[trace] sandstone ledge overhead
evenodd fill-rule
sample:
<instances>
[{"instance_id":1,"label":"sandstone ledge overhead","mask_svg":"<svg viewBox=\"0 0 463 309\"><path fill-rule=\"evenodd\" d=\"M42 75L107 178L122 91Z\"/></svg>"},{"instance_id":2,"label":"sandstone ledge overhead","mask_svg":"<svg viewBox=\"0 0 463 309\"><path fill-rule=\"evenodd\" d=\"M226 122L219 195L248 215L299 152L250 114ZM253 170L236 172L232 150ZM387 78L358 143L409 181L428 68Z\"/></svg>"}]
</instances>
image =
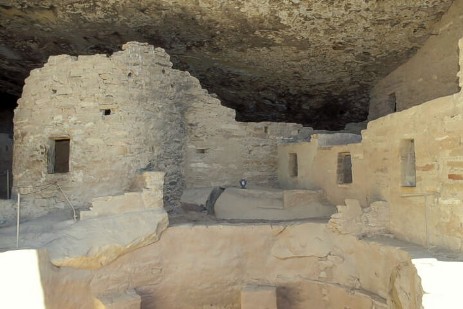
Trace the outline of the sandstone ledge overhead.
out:
<instances>
[{"instance_id":1,"label":"sandstone ledge overhead","mask_svg":"<svg viewBox=\"0 0 463 309\"><path fill-rule=\"evenodd\" d=\"M0 1L0 92L20 95L23 83L31 69L42 66L50 55L111 53L128 41L136 40L164 48L171 56L175 67L189 72L200 80L204 87L218 95L224 105L234 108L240 121L278 121L295 122L321 129L341 129L346 123L366 120L368 108L368 92L372 84L403 62L418 49L430 34L434 25L451 4L452 0L410 1L333 1L311 0L260 1L254 0L226 2L222 1L189 1L183 0L172 2L158 0L144 1L26 1Z\"/></svg>"}]
</instances>

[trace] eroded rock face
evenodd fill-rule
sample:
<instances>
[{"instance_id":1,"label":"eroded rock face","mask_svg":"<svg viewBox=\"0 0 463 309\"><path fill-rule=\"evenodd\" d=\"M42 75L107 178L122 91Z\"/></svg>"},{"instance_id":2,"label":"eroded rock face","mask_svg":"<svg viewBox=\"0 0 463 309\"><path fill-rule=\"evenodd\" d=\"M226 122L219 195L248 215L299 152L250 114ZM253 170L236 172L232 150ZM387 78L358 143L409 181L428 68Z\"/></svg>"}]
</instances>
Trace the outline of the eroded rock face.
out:
<instances>
[{"instance_id":1,"label":"eroded rock face","mask_svg":"<svg viewBox=\"0 0 463 309\"><path fill-rule=\"evenodd\" d=\"M400 64L418 48L430 34L431 27L449 7L452 0L407 1L381 1L359 0L354 1L296 0L274 1L267 0L225 1L206 0L196 1L127 0L119 1L1 1L0 10L0 92L20 94L23 81L31 69L43 65L49 55L108 53L118 50L123 43L132 40L143 41L165 48L172 57L175 66L196 76L207 89L218 94L224 105L236 108L238 121L278 121L297 122L323 129L340 129L345 123L366 120L368 91L373 82Z\"/></svg>"}]
</instances>

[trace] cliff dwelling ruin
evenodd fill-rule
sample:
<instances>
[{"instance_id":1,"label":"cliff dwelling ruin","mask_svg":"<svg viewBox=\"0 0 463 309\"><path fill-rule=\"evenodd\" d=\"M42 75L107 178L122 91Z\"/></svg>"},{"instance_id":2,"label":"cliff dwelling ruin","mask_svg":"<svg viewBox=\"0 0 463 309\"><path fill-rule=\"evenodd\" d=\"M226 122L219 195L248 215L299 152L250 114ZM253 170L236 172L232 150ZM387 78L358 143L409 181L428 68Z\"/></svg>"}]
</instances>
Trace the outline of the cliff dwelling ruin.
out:
<instances>
[{"instance_id":1,"label":"cliff dwelling ruin","mask_svg":"<svg viewBox=\"0 0 463 309\"><path fill-rule=\"evenodd\" d=\"M327 1L316 0L250 1L4 1L0 0L0 287L2 308L190 309L409 308L463 308L460 292L463 272L463 0L393 1L389 0Z\"/></svg>"}]
</instances>

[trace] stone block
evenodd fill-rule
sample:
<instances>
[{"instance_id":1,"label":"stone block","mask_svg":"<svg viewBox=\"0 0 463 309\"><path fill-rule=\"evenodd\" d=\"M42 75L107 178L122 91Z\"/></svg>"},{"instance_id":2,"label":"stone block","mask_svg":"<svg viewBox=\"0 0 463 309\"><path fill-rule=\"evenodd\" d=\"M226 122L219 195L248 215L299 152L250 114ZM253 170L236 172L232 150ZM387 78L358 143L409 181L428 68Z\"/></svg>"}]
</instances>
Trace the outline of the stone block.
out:
<instances>
[{"instance_id":1,"label":"stone block","mask_svg":"<svg viewBox=\"0 0 463 309\"><path fill-rule=\"evenodd\" d=\"M122 215L115 215L95 218L83 221L79 221L73 225L62 235L48 244L47 245L51 262L57 266L63 266L88 269L96 269L108 264L120 256L134 250L151 244L159 240L161 233L168 227L168 216L164 209L159 208L135 212L126 213Z\"/></svg>"},{"instance_id":2,"label":"stone block","mask_svg":"<svg viewBox=\"0 0 463 309\"><path fill-rule=\"evenodd\" d=\"M268 286L248 286L243 288L241 292L241 309L277 309L277 291L276 287Z\"/></svg>"},{"instance_id":3,"label":"stone block","mask_svg":"<svg viewBox=\"0 0 463 309\"><path fill-rule=\"evenodd\" d=\"M323 195L323 191L319 190L316 191L312 190L284 190L283 195L283 200L284 208L296 207L305 206L309 205L314 202L318 202L324 199Z\"/></svg>"}]
</instances>

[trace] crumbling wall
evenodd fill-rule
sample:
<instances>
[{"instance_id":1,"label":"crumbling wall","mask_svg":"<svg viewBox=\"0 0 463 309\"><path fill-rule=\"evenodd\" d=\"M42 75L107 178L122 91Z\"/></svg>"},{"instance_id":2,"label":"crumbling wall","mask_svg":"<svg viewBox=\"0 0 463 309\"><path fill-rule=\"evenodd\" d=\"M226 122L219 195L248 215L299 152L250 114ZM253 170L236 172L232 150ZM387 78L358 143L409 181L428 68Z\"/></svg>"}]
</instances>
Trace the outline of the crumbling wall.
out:
<instances>
[{"instance_id":1,"label":"crumbling wall","mask_svg":"<svg viewBox=\"0 0 463 309\"><path fill-rule=\"evenodd\" d=\"M115 53L111 56L99 55L74 57L65 55L51 57L43 68L33 70L27 80L14 118L15 128L14 165L15 191L22 193L23 200L34 207L24 209L24 215L44 212L53 207L66 207L63 195L58 189L58 184L76 207L86 206L95 197L121 193L128 190L137 172L144 169L158 169L166 172L166 195L175 198L181 194L181 170L184 144L182 114L182 90L191 78L186 74L172 70L168 55L161 49L155 49L147 44L129 43L123 46L123 51ZM48 173L48 156L54 139L70 138L69 173Z\"/></svg>"},{"instance_id":2,"label":"crumbling wall","mask_svg":"<svg viewBox=\"0 0 463 309\"><path fill-rule=\"evenodd\" d=\"M377 201L386 201L389 205L389 229L400 238L426 246L444 247L454 250L463 251L463 235L460 230L463 219L463 151L462 143L463 131L463 93L433 100L407 110L389 115L370 122L367 130L362 131L362 143L320 148L315 137L311 143L280 146L280 172L282 184L288 187L309 188L320 188L325 191L329 200L338 205L344 204L342 198L357 199L363 208ZM339 183L337 176L339 171L337 159L340 153L350 153L352 160L352 183ZM309 159L306 165L300 167L304 170L296 177L290 177L286 166L288 154L292 152L298 153L298 157ZM408 148L407 144L413 144L412 149Z\"/></svg>"},{"instance_id":3,"label":"crumbling wall","mask_svg":"<svg viewBox=\"0 0 463 309\"><path fill-rule=\"evenodd\" d=\"M377 201L386 201L389 205L389 229L398 237L421 245L443 247L463 252L463 234L460 229L463 217L463 92L436 99L408 109L369 122L367 130L362 131L362 143L328 147L321 146L315 137L312 142L292 145L284 145L280 147L280 163L279 174L282 184L291 187L323 188L329 200L338 205L342 205L341 197L358 200L363 208ZM352 161L352 183L339 183L339 156L343 153L350 153ZM287 156L294 151L298 156L311 158L304 167L304 171L292 178L287 167ZM463 66L463 57L460 53L460 67ZM459 40L459 47L463 48L463 40ZM460 70L459 76L461 85L463 76Z\"/></svg>"},{"instance_id":4,"label":"crumbling wall","mask_svg":"<svg viewBox=\"0 0 463 309\"><path fill-rule=\"evenodd\" d=\"M22 195L24 204L23 216L36 215L46 212L53 207L67 207L64 192L76 207L87 207L93 197L119 194L130 189L137 172L144 170L157 170L165 172L164 200L168 209L175 207L185 186L192 187L219 185L236 185L241 178L247 178L251 184L276 185L277 143L305 138L312 129L293 124L247 123L236 123L234 111L221 105L219 100L208 94L201 86L198 80L186 72L174 70L167 54L161 49L156 49L146 44L132 42L124 45L123 50L110 56L100 55L74 57L65 55L51 57L43 68L33 70L25 85L18 107L15 112L14 190ZM50 159L53 155L53 142L65 138L70 140L69 173L50 173Z\"/></svg>"},{"instance_id":5,"label":"crumbling wall","mask_svg":"<svg viewBox=\"0 0 463 309\"><path fill-rule=\"evenodd\" d=\"M396 111L400 111L433 99L458 92L458 81L456 75L458 71L458 50L455 48L463 30L463 0L455 0L449 10L435 26L431 36L409 61L399 67L375 85L370 94L369 120L372 120Z\"/></svg>"},{"instance_id":6,"label":"crumbling wall","mask_svg":"<svg viewBox=\"0 0 463 309\"><path fill-rule=\"evenodd\" d=\"M271 186L277 185L277 144L289 141L301 140L308 137L312 129L303 127L297 124L277 123L242 123L234 121L236 111L222 106L218 100L208 96L205 100L194 100L186 113L186 120L188 128L188 136L186 152L185 179L187 187L230 186L238 186L239 180L245 178L250 186L262 185Z\"/></svg>"}]
</instances>

